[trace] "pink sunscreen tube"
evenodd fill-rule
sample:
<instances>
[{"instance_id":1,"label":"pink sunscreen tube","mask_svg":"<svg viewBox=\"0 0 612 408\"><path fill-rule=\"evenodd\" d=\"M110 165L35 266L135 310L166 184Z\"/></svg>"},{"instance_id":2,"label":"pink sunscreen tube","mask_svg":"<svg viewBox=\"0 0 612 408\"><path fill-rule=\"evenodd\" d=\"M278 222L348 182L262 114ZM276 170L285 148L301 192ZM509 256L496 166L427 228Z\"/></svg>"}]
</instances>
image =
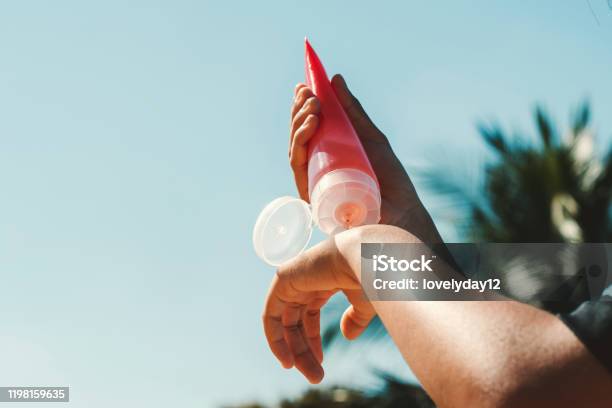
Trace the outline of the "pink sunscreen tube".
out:
<instances>
[{"instance_id":1,"label":"pink sunscreen tube","mask_svg":"<svg viewBox=\"0 0 612 408\"><path fill-rule=\"evenodd\" d=\"M306 40L305 64L307 84L318 98L320 103L319 125L315 135L309 140L308 151L309 162L308 167L309 196L312 207L313 218L323 232L332 234L355 226L378 223L380 219L381 196L377 179L362 145L349 119L337 98L320 60L308 41Z\"/></svg>"},{"instance_id":2,"label":"pink sunscreen tube","mask_svg":"<svg viewBox=\"0 0 612 408\"><path fill-rule=\"evenodd\" d=\"M298 198L287 196L280 197L268 203L260 213L253 229L253 243L256 254L269 265L277 266L297 256L304 251L311 239L314 223L323 232L329 235L360 225L379 223L380 217L381 197L377 179L357 134L339 102L322 65L310 44L306 40L306 81L320 101L319 125L308 146L308 176L310 204Z\"/></svg>"}]
</instances>

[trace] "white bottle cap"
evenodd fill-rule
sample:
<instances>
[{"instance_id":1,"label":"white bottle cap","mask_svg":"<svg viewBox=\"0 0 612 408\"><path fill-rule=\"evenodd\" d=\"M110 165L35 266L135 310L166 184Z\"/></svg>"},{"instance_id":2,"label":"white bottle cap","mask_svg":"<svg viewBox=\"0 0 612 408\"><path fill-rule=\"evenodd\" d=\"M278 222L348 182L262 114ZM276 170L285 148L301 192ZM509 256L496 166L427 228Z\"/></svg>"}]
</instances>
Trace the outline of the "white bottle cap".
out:
<instances>
[{"instance_id":1,"label":"white bottle cap","mask_svg":"<svg viewBox=\"0 0 612 408\"><path fill-rule=\"evenodd\" d=\"M331 235L355 226L378 223L380 219L380 207L381 199L377 184L371 177L361 171L350 169L339 169L326 174L317 183L311 193L312 208L303 200L287 196L278 198L269 203L258 216L253 232L253 244L257 255L269 265L278 266L302 253L310 241L313 228L313 218L324 233Z\"/></svg>"},{"instance_id":2,"label":"white bottle cap","mask_svg":"<svg viewBox=\"0 0 612 408\"><path fill-rule=\"evenodd\" d=\"M253 245L258 256L267 263L273 266L277 266L293 258L303 252L311 238L313 226L310 207L305 201L293 197L285 196L276 199L269 203L262 211L257 219L253 232Z\"/></svg>"}]
</instances>

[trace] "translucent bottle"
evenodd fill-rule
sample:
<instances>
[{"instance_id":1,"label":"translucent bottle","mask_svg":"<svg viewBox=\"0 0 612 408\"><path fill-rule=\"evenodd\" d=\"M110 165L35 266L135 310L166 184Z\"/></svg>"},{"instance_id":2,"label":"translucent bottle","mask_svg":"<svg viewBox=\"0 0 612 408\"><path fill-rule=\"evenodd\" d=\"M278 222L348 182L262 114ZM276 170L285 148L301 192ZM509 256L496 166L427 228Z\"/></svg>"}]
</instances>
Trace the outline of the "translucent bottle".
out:
<instances>
[{"instance_id":1,"label":"translucent bottle","mask_svg":"<svg viewBox=\"0 0 612 408\"><path fill-rule=\"evenodd\" d=\"M300 254L307 246L311 236L313 221L325 233L329 235L357 226L378 223L380 219L381 196L377 179L361 143L351 123L339 102L318 56L306 39L306 82L320 101L319 124L316 133L308 143L308 178L310 205L302 200L291 197L282 197L273 201L266 206L257 219L253 234L253 242L257 255L271 265L276 266Z\"/></svg>"}]
</instances>

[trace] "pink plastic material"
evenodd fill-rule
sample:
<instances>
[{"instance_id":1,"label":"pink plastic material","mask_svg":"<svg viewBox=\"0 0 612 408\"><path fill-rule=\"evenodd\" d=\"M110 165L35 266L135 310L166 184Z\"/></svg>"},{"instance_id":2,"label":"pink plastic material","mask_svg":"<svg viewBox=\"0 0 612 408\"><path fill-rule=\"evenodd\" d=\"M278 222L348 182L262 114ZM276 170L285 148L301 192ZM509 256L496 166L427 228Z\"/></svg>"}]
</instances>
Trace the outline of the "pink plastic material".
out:
<instances>
[{"instance_id":1,"label":"pink plastic material","mask_svg":"<svg viewBox=\"0 0 612 408\"><path fill-rule=\"evenodd\" d=\"M309 142L308 150L309 164L309 193L311 194L316 184L322 176L331 171L344 168L360 170L370 176L378 186L378 181L360 141L349 119L337 98L320 60L306 38L305 43L305 67L307 84L312 90L319 100L321 109L319 125L316 133Z\"/></svg>"},{"instance_id":2,"label":"pink plastic material","mask_svg":"<svg viewBox=\"0 0 612 408\"><path fill-rule=\"evenodd\" d=\"M319 124L316 132L309 142L308 151L308 177L309 195L313 211L313 218L323 232L330 234L359 225L378 223L380 219L380 191L377 179L361 143L350 121L338 100L319 58L306 39L305 47L306 75L307 83L319 100L320 104Z\"/></svg>"},{"instance_id":3,"label":"pink plastic material","mask_svg":"<svg viewBox=\"0 0 612 408\"><path fill-rule=\"evenodd\" d=\"M381 197L378 182L359 139L337 98L326 75L320 61L306 40L306 76L308 84L319 98L321 105L320 121L317 132L309 142L309 164L308 168L310 205L301 199L290 197L281 197L268 204L259 215L253 230L253 245L258 256L270 265L277 266L292 259L301 253L309 243L313 229L314 222L324 234L331 235L359 225L375 224L380 221Z\"/></svg>"}]
</instances>

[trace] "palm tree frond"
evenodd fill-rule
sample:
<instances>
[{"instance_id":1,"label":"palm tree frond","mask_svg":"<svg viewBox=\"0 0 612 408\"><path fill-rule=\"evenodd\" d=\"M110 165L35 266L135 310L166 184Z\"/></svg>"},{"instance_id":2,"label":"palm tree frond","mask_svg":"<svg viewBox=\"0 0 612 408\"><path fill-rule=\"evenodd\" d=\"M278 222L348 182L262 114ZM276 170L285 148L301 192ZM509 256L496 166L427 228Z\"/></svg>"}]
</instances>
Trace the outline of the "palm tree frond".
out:
<instances>
[{"instance_id":1,"label":"palm tree frond","mask_svg":"<svg viewBox=\"0 0 612 408\"><path fill-rule=\"evenodd\" d=\"M573 116L572 125L572 131L574 136L579 135L583 130L587 128L590 120L590 109L588 101L584 101L578 108L575 112Z\"/></svg>"},{"instance_id":2,"label":"palm tree frond","mask_svg":"<svg viewBox=\"0 0 612 408\"><path fill-rule=\"evenodd\" d=\"M485 141L495 150L502 155L507 153L508 149L506 141L502 129L497 125L487 126L483 124L477 125L479 132Z\"/></svg>"},{"instance_id":3,"label":"palm tree frond","mask_svg":"<svg viewBox=\"0 0 612 408\"><path fill-rule=\"evenodd\" d=\"M551 147L556 141L556 133L550 120L548 116L541 107L537 106L535 110L535 117L537 128L543 143L545 147Z\"/></svg>"}]
</instances>

